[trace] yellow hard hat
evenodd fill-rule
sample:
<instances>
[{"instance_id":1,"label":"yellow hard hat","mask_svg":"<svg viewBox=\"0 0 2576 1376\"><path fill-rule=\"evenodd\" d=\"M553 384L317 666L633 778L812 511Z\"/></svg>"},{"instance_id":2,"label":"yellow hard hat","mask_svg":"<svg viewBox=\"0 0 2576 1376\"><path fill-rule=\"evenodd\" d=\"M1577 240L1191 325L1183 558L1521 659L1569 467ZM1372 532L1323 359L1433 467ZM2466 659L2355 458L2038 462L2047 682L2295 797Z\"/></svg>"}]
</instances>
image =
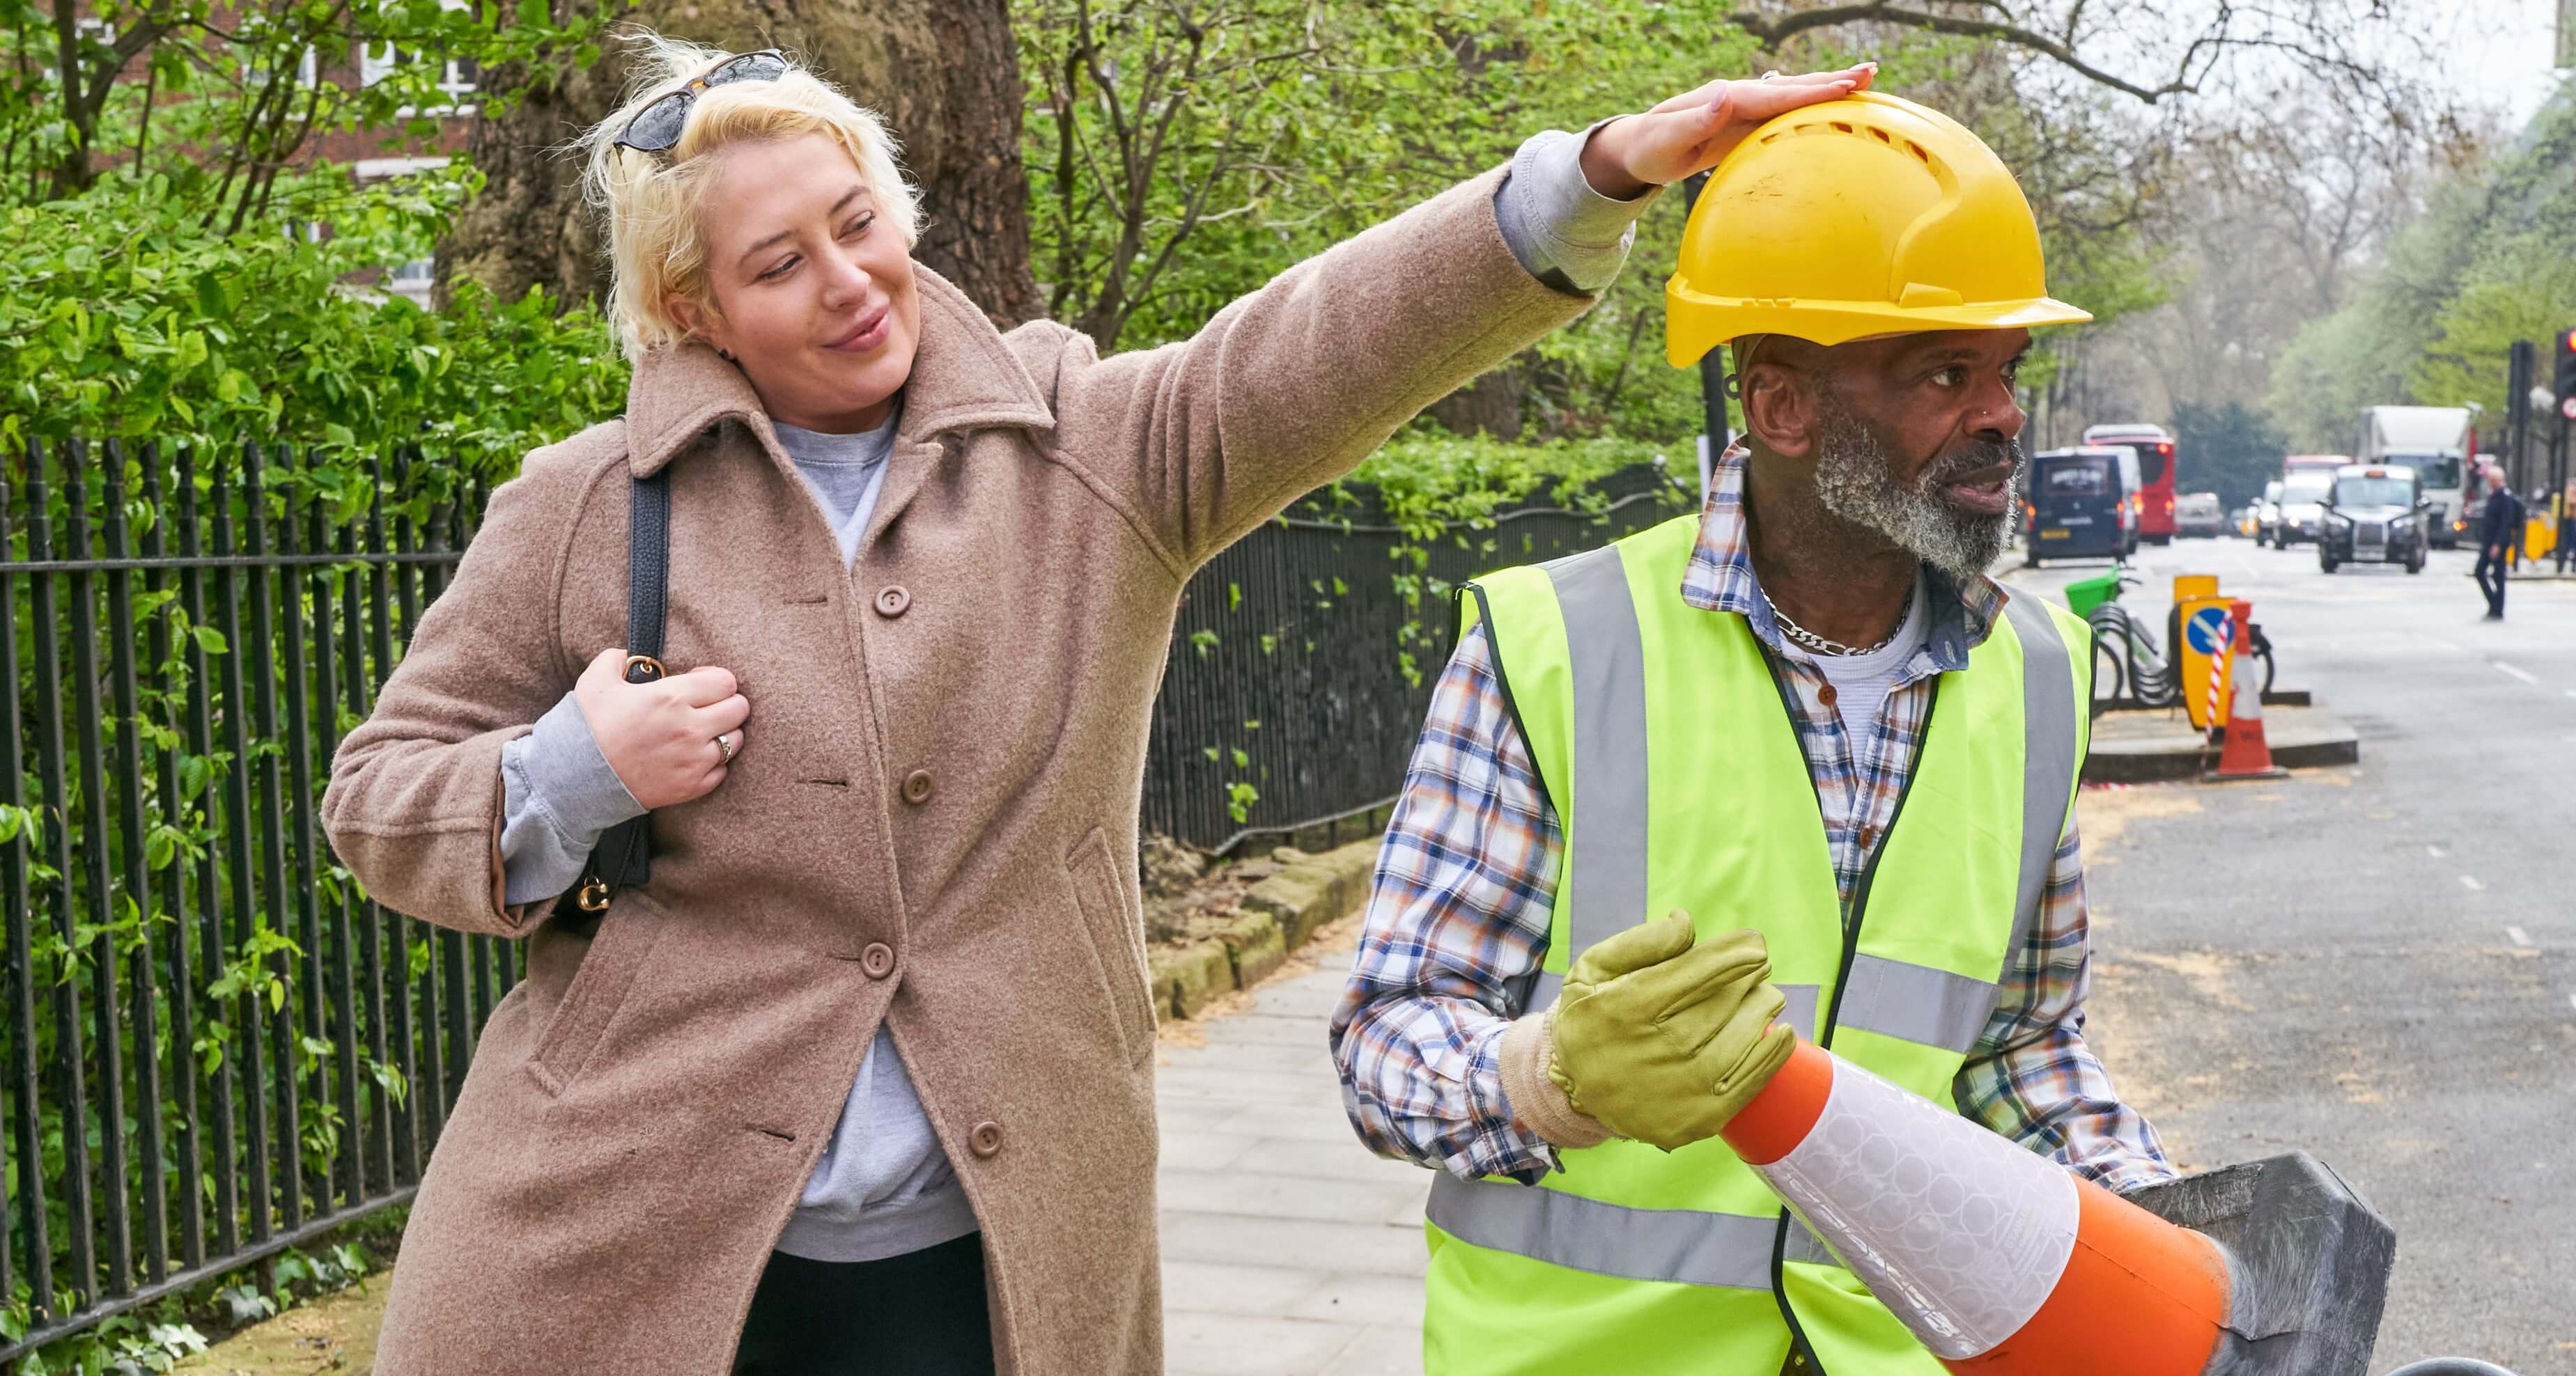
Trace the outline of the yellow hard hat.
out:
<instances>
[{"instance_id":1,"label":"yellow hard hat","mask_svg":"<svg viewBox=\"0 0 2576 1376\"><path fill-rule=\"evenodd\" d=\"M1676 271L1667 284L1667 351L1674 366L1690 366L1711 348L1746 335L1778 333L1829 346L1868 336L1949 329L2001 329L2089 321L2089 313L2048 297L2036 220L2014 177L1992 150L1964 126L1928 108L1874 91L1783 114L1753 133L1715 168L1689 217Z\"/></svg>"}]
</instances>

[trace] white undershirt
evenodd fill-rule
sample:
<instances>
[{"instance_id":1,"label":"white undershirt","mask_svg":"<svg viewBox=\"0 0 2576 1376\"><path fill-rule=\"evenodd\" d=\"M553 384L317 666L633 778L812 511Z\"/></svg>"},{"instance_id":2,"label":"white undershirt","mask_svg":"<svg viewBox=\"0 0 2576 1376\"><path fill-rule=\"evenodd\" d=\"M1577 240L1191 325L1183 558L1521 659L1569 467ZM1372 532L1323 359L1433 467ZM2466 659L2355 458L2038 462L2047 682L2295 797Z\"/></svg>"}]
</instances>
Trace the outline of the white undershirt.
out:
<instances>
[{"instance_id":1,"label":"white undershirt","mask_svg":"<svg viewBox=\"0 0 2576 1376\"><path fill-rule=\"evenodd\" d=\"M1807 652L1836 692L1835 708L1849 734L1856 761L1874 754L1880 708L1914 653L1926 643L1929 631L1929 600L1924 581L1919 575L1905 620L1893 638L1885 646L1857 655L1831 655Z\"/></svg>"}]
</instances>

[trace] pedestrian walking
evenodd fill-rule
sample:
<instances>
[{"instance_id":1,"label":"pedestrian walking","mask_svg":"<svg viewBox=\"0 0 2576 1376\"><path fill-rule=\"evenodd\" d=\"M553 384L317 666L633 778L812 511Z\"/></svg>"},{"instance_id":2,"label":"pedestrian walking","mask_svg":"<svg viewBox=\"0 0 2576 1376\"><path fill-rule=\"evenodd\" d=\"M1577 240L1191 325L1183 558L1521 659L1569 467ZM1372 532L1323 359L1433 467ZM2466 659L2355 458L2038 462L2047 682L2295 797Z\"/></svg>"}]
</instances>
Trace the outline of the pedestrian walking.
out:
<instances>
[{"instance_id":1,"label":"pedestrian walking","mask_svg":"<svg viewBox=\"0 0 2576 1376\"><path fill-rule=\"evenodd\" d=\"M1715 1134L1789 1054L1791 1030L2115 1190L2171 1177L2151 1127L2117 1095L2083 1036L2089 931L2073 798L2087 723L2089 641L2081 619L1989 581L2021 462L2015 380L2035 326L2090 318L2047 295L2036 224L2010 172L1972 133L1931 110L1871 94L1796 115L1739 150L1709 181L1669 293L1668 356L1680 366L1730 344L1749 432L1723 459L1703 510L1581 556L1475 579L1385 844L1351 980L1330 1032L1352 1120L1372 1148L1440 1168L1430 1200L1425 1365L1436 1373L1922 1373L1942 1367Z\"/></svg>"},{"instance_id":2,"label":"pedestrian walking","mask_svg":"<svg viewBox=\"0 0 2576 1376\"><path fill-rule=\"evenodd\" d=\"M2506 582L2512 554L2519 549L2525 524L2525 507L2506 482L2500 468L2490 468L2488 474L2490 493L2482 508L2479 530L2480 553L2473 573L2489 605L2484 620L2497 621L2505 618Z\"/></svg>"},{"instance_id":3,"label":"pedestrian walking","mask_svg":"<svg viewBox=\"0 0 2576 1376\"><path fill-rule=\"evenodd\" d=\"M645 82L586 142L614 268L610 310L635 369L624 414L526 457L335 766L324 818L337 854L386 906L451 928L526 940L526 974L492 1014L408 1220L376 1362L378 1376L460 1373L995 1371L1093 1376L1160 1371L1153 1053L1135 860L1146 726L1180 595L1196 568L1302 494L1349 471L1418 410L1582 313L1618 266L1625 227L1661 184L1705 168L1765 118L1863 84L1866 73L1701 88L1642 116L1530 139L1513 159L1283 273L1177 344L1100 359L1086 335L1048 321L1000 333L970 299L909 256L923 215L879 120L779 52L723 53L646 39ZM630 535L667 501L666 676L628 661ZM653 853L641 885L581 882L602 835L649 809Z\"/></svg>"}]
</instances>

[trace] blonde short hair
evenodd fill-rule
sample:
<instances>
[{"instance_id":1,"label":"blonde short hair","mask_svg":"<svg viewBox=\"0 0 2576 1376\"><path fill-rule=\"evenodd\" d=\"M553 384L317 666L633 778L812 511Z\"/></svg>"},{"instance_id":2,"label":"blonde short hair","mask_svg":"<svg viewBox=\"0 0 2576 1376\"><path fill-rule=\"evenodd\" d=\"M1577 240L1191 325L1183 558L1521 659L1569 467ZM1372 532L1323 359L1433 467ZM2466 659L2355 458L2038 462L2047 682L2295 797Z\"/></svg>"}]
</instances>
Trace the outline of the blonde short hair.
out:
<instances>
[{"instance_id":1,"label":"blonde short hair","mask_svg":"<svg viewBox=\"0 0 2576 1376\"><path fill-rule=\"evenodd\" d=\"M699 216L720 165L713 156L726 146L744 140L784 140L822 132L851 156L881 215L912 246L919 236L919 192L903 177L897 143L879 116L793 61L778 80L732 82L697 92L679 143L665 152L649 153L619 146L615 140L645 106L737 55L634 30L628 38L639 50L626 102L574 144L588 156L583 182L585 199L602 217L611 260L610 317L630 362L654 348L675 345L689 336L667 310L665 299L674 294L712 306Z\"/></svg>"}]
</instances>

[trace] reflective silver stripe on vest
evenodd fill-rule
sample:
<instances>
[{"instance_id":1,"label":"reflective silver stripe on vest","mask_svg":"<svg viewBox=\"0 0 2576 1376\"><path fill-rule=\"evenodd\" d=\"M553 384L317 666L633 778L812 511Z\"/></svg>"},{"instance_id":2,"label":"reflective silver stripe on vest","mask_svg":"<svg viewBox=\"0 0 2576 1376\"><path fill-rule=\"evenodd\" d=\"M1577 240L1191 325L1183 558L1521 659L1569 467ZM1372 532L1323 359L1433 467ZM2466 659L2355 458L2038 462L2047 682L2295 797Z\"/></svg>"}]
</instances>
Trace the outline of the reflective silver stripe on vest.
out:
<instances>
[{"instance_id":1,"label":"reflective silver stripe on vest","mask_svg":"<svg viewBox=\"0 0 2576 1376\"><path fill-rule=\"evenodd\" d=\"M1976 1044L1999 996L1996 984L1947 971L1896 961L1864 952L1855 955L1843 996L1838 1025L1964 1054Z\"/></svg>"},{"instance_id":2,"label":"reflective silver stripe on vest","mask_svg":"<svg viewBox=\"0 0 2576 1376\"><path fill-rule=\"evenodd\" d=\"M1491 1178L1468 1182L1443 1170L1433 1184L1428 1205L1429 1221L1460 1241L1581 1271L1630 1279L1768 1291L1770 1254L1777 1224L1776 1215L1746 1216L1685 1210L1637 1209L1599 1201L1562 1191Z\"/></svg>"},{"instance_id":3,"label":"reflective silver stripe on vest","mask_svg":"<svg viewBox=\"0 0 2576 1376\"><path fill-rule=\"evenodd\" d=\"M1542 565L1554 587L1567 633L1572 694L1572 739L1569 752L1573 811L1566 873L1577 876L1569 918L1570 960L1605 938L1647 919L1648 751L1642 634L1617 546L1613 545Z\"/></svg>"},{"instance_id":4,"label":"reflective silver stripe on vest","mask_svg":"<svg viewBox=\"0 0 2576 1376\"><path fill-rule=\"evenodd\" d=\"M1843 1264L1817 1236L1805 1226L1803 1220L1799 1220L1788 1236L1784 1260L1839 1267Z\"/></svg>"},{"instance_id":5,"label":"reflective silver stripe on vest","mask_svg":"<svg viewBox=\"0 0 2576 1376\"><path fill-rule=\"evenodd\" d=\"M1815 1040L1820 989L1817 985L1775 984L1785 999L1784 1010L1776 1021L1794 1028L1802 1038L1811 1041Z\"/></svg>"},{"instance_id":6,"label":"reflective silver stripe on vest","mask_svg":"<svg viewBox=\"0 0 2576 1376\"><path fill-rule=\"evenodd\" d=\"M2067 646L2052 616L2034 595L2012 592L2005 608L2022 647L2025 727L2022 852L2013 931L1999 980L2008 976L2037 923L2038 913L2075 782L2077 731L2073 694L2073 647Z\"/></svg>"},{"instance_id":7,"label":"reflective silver stripe on vest","mask_svg":"<svg viewBox=\"0 0 2576 1376\"><path fill-rule=\"evenodd\" d=\"M1521 1007L1523 1012L1544 1009L1554 1003L1561 993L1565 976L1564 972L1542 970L1537 972L1530 986L1531 992Z\"/></svg>"}]
</instances>

